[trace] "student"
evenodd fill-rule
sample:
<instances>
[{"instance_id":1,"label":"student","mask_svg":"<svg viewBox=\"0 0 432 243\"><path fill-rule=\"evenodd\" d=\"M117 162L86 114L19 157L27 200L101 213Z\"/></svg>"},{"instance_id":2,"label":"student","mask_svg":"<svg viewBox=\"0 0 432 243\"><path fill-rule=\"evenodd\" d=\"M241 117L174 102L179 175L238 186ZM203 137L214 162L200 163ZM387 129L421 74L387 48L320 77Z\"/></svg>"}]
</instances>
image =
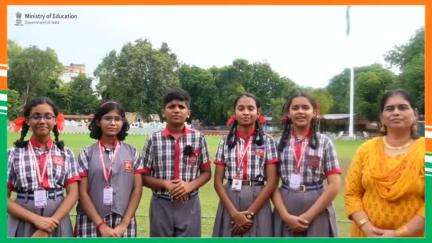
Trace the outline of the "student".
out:
<instances>
[{"instance_id":1,"label":"student","mask_svg":"<svg viewBox=\"0 0 432 243\"><path fill-rule=\"evenodd\" d=\"M284 106L285 123L283 132L278 149L280 156L280 172L282 183L282 187L275 191L272 198L275 207L274 214L274 227L275 236L308 236L331 237L337 236L335 212L332 203L340 188L340 176L341 172L335 150L330 139L325 135L318 133L317 126L318 105L315 100L306 94L300 93L291 98ZM327 180L327 185L324 190L323 180Z\"/></svg>"},{"instance_id":2,"label":"student","mask_svg":"<svg viewBox=\"0 0 432 243\"><path fill-rule=\"evenodd\" d=\"M261 236L272 236L272 214L269 199L272 193L276 189L278 180L277 171L277 166L278 161L276 145L273 139L262 131L260 104L252 94L244 93L237 98L234 103L235 114L228 123L231 127L229 134L220 141L216 156L216 168L214 180L214 187L220 199L213 231L213 237L242 236L256 237ZM222 185L225 178L227 182L226 186Z\"/></svg>"},{"instance_id":3,"label":"student","mask_svg":"<svg viewBox=\"0 0 432 243\"><path fill-rule=\"evenodd\" d=\"M77 237L137 237L137 227L135 217L135 213L142 195L142 185L141 174L144 170L138 159L137 153L135 148L123 142L127 135L129 125L125 117L125 111L117 101L106 101L99 106L89 126L90 132L90 137L98 141L82 150L78 159L82 179L79 185L80 200L77 206L77 213L75 231Z\"/></svg>"},{"instance_id":4,"label":"student","mask_svg":"<svg viewBox=\"0 0 432 243\"><path fill-rule=\"evenodd\" d=\"M59 128L62 122L61 115L52 101L47 98L37 98L26 104L23 111L24 117L20 119L22 128L20 139L15 142L13 148L9 151L7 175L8 179L8 237L69 237L73 235L69 212L78 199L78 183L80 179L76 162L72 153L59 139ZM24 140L30 128L33 134L28 142ZM13 190L16 194L16 200L11 200L10 195ZM67 196L63 196L63 188L66 188ZM51 139L51 132L54 132L55 140Z\"/></svg>"},{"instance_id":5,"label":"student","mask_svg":"<svg viewBox=\"0 0 432 243\"><path fill-rule=\"evenodd\" d=\"M143 184L153 190L153 195L150 206L150 237L201 237L201 212L198 189L209 181L211 174L211 165L208 159L208 153L205 138L201 133L185 126L185 122L190 114L190 96L182 89L173 89L168 92L163 99L164 108L163 115L167 122L166 128L162 131L156 132L152 134L143 153L142 159L147 173L143 175Z\"/></svg>"}]
</instances>

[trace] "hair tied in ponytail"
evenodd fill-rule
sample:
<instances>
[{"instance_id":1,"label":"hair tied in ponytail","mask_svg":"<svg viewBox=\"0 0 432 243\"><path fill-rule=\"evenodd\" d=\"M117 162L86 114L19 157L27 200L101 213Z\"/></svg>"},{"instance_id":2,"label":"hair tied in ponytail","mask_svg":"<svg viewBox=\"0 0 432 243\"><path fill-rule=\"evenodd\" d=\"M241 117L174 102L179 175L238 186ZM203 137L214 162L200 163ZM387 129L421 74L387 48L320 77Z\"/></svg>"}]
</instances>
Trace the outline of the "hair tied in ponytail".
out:
<instances>
[{"instance_id":1,"label":"hair tied in ponytail","mask_svg":"<svg viewBox=\"0 0 432 243\"><path fill-rule=\"evenodd\" d=\"M57 128L59 132L63 132L64 128L64 124L65 118L63 113L59 113L57 116L56 121Z\"/></svg>"},{"instance_id":2,"label":"hair tied in ponytail","mask_svg":"<svg viewBox=\"0 0 432 243\"><path fill-rule=\"evenodd\" d=\"M15 132L20 132L22 128L26 121L26 120L23 116L19 117L12 121L11 126L12 131Z\"/></svg>"},{"instance_id":3,"label":"hair tied in ponytail","mask_svg":"<svg viewBox=\"0 0 432 243\"><path fill-rule=\"evenodd\" d=\"M257 119L260 124L263 125L267 122L267 120L264 115L260 114L262 115L259 115Z\"/></svg>"},{"instance_id":4,"label":"hair tied in ponytail","mask_svg":"<svg viewBox=\"0 0 432 243\"><path fill-rule=\"evenodd\" d=\"M235 115L231 115L227 121L226 124L227 127L231 127L234 123L236 121L236 117Z\"/></svg>"}]
</instances>

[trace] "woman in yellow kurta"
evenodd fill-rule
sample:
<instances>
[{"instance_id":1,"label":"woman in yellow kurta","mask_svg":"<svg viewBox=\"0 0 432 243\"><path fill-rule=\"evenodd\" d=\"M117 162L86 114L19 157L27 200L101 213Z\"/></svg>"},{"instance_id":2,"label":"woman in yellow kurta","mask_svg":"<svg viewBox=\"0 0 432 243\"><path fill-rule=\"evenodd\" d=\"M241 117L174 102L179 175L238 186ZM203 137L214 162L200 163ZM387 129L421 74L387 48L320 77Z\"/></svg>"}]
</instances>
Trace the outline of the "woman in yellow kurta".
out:
<instances>
[{"instance_id":1,"label":"woman in yellow kurta","mask_svg":"<svg viewBox=\"0 0 432 243\"><path fill-rule=\"evenodd\" d=\"M351 235L357 237L393 237L422 236L424 229L424 171L425 139L417 137L416 130L416 124L418 113L413 99L406 91L398 89L385 94L380 105L380 117L383 136L371 139L360 146L352 161L346 177L345 204L348 217L353 221Z\"/></svg>"}]
</instances>

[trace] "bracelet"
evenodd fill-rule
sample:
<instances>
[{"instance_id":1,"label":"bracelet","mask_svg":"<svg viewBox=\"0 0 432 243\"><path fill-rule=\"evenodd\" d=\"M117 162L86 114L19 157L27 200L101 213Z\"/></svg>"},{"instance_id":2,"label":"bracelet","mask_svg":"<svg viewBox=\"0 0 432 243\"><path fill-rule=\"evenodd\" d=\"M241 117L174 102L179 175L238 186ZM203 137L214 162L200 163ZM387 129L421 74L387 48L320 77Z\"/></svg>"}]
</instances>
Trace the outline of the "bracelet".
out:
<instances>
[{"instance_id":1,"label":"bracelet","mask_svg":"<svg viewBox=\"0 0 432 243\"><path fill-rule=\"evenodd\" d=\"M407 226L405 225L404 225L399 228L395 230L395 233L396 237L402 237L407 235L409 231Z\"/></svg>"},{"instance_id":2,"label":"bracelet","mask_svg":"<svg viewBox=\"0 0 432 243\"><path fill-rule=\"evenodd\" d=\"M252 220L255 215L253 212L249 211L247 211L246 216L247 219Z\"/></svg>"},{"instance_id":3,"label":"bracelet","mask_svg":"<svg viewBox=\"0 0 432 243\"><path fill-rule=\"evenodd\" d=\"M369 220L366 216L365 218L362 218L362 219L358 221L357 225L360 229L361 227L362 226L368 222L369 222Z\"/></svg>"},{"instance_id":4,"label":"bracelet","mask_svg":"<svg viewBox=\"0 0 432 243\"><path fill-rule=\"evenodd\" d=\"M100 227L105 224L105 222L103 219L101 222L96 225L96 229L99 230Z\"/></svg>"}]
</instances>

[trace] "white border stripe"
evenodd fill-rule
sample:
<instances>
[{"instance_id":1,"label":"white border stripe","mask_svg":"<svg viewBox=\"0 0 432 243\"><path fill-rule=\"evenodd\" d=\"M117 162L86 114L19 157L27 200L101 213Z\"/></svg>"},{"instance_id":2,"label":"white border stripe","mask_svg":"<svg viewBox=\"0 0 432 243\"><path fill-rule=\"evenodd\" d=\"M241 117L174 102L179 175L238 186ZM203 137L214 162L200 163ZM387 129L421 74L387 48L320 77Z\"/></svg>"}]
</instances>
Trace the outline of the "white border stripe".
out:
<instances>
[{"instance_id":1,"label":"white border stripe","mask_svg":"<svg viewBox=\"0 0 432 243\"><path fill-rule=\"evenodd\" d=\"M0 101L7 101L7 95L5 94L1 94L0 92Z\"/></svg>"},{"instance_id":2,"label":"white border stripe","mask_svg":"<svg viewBox=\"0 0 432 243\"><path fill-rule=\"evenodd\" d=\"M432 125L425 125L425 128L428 129L432 129Z\"/></svg>"},{"instance_id":3,"label":"white border stripe","mask_svg":"<svg viewBox=\"0 0 432 243\"><path fill-rule=\"evenodd\" d=\"M432 168L425 168L425 171L428 172L432 172Z\"/></svg>"},{"instance_id":4,"label":"white border stripe","mask_svg":"<svg viewBox=\"0 0 432 243\"><path fill-rule=\"evenodd\" d=\"M7 70L1 69L0 70L0 77L7 77Z\"/></svg>"},{"instance_id":5,"label":"white border stripe","mask_svg":"<svg viewBox=\"0 0 432 243\"><path fill-rule=\"evenodd\" d=\"M7 107L5 106L0 106L0 110L2 110L7 111Z\"/></svg>"},{"instance_id":6,"label":"white border stripe","mask_svg":"<svg viewBox=\"0 0 432 243\"><path fill-rule=\"evenodd\" d=\"M432 138L432 131L425 131L425 138Z\"/></svg>"},{"instance_id":7,"label":"white border stripe","mask_svg":"<svg viewBox=\"0 0 432 243\"><path fill-rule=\"evenodd\" d=\"M428 163L432 163L432 155L426 155L425 157L425 161Z\"/></svg>"}]
</instances>

